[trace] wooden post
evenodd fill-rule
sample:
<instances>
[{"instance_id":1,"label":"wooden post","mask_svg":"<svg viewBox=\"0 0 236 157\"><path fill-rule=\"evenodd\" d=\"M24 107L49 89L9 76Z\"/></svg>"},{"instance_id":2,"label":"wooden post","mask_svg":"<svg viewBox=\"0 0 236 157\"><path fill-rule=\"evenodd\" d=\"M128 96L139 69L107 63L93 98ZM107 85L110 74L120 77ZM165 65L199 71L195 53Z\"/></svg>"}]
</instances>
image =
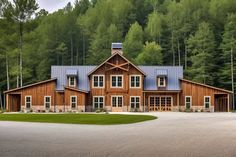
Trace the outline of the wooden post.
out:
<instances>
[{"instance_id":1,"label":"wooden post","mask_svg":"<svg viewBox=\"0 0 236 157\"><path fill-rule=\"evenodd\" d=\"M179 96L179 91L177 94L177 100L178 112L179 110L179 99L180 101Z\"/></svg>"},{"instance_id":2,"label":"wooden post","mask_svg":"<svg viewBox=\"0 0 236 157\"><path fill-rule=\"evenodd\" d=\"M230 107L229 109L230 104L229 106L230 102L229 98L230 99L229 94L228 93L227 98L227 104L228 112L230 112Z\"/></svg>"}]
</instances>

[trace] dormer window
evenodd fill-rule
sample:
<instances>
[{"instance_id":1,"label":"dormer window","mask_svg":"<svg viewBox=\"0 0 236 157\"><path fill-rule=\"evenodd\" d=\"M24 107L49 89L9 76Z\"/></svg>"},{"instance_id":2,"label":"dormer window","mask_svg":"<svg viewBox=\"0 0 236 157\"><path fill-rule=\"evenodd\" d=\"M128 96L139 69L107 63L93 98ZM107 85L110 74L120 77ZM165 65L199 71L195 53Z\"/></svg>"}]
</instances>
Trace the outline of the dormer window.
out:
<instances>
[{"instance_id":1,"label":"dormer window","mask_svg":"<svg viewBox=\"0 0 236 157\"><path fill-rule=\"evenodd\" d=\"M166 87L166 77L162 76L157 78L158 86L159 87Z\"/></svg>"},{"instance_id":2,"label":"dormer window","mask_svg":"<svg viewBox=\"0 0 236 157\"><path fill-rule=\"evenodd\" d=\"M76 87L76 77L72 76L69 76L69 86L72 87Z\"/></svg>"},{"instance_id":3,"label":"dormer window","mask_svg":"<svg viewBox=\"0 0 236 157\"><path fill-rule=\"evenodd\" d=\"M68 80L68 86L71 87L76 87L77 85L77 76L78 78L77 70L75 69L69 69L65 71L67 72L66 73Z\"/></svg>"}]
</instances>

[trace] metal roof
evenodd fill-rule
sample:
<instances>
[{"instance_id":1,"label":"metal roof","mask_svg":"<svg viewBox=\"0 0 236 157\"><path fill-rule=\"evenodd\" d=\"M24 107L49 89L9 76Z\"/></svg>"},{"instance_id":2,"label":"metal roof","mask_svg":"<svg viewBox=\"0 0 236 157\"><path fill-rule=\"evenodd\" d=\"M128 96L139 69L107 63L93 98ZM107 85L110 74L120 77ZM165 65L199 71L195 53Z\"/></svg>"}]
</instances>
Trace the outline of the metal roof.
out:
<instances>
[{"instance_id":1,"label":"metal roof","mask_svg":"<svg viewBox=\"0 0 236 157\"><path fill-rule=\"evenodd\" d=\"M122 43L112 43L112 47L111 45L112 49L122 49Z\"/></svg>"},{"instance_id":2,"label":"metal roof","mask_svg":"<svg viewBox=\"0 0 236 157\"><path fill-rule=\"evenodd\" d=\"M157 90L157 83L156 79L158 70L164 70L168 71L167 75L168 81L167 86L167 90L180 90L180 83L179 79L183 79L183 67L181 66L136 66L138 67L143 71L145 72L146 76L144 82L144 90ZM98 66L52 66L51 69L51 78L57 78L57 90L63 90L66 85L67 81L66 71L70 69L72 69L77 70L78 84L79 90L83 90L88 91L90 90L88 74Z\"/></svg>"},{"instance_id":3,"label":"metal roof","mask_svg":"<svg viewBox=\"0 0 236 157\"><path fill-rule=\"evenodd\" d=\"M66 71L66 75L71 76L77 76L77 70L75 69L69 69L67 70Z\"/></svg>"},{"instance_id":4,"label":"metal roof","mask_svg":"<svg viewBox=\"0 0 236 157\"><path fill-rule=\"evenodd\" d=\"M156 75L159 76L167 76L168 74L168 70L166 69L157 69L156 71Z\"/></svg>"},{"instance_id":5,"label":"metal roof","mask_svg":"<svg viewBox=\"0 0 236 157\"><path fill-rule=\"evenodd\" d=\"M164 70L168 71L167 76L167 82L168 80L167 86L167 90L181 90L180 83L179 79L182 79L183 77L183 67L181 66L137 66L141 69L146 73L146 77L144 83L144 90L157 90L157 80L156 82L157 75L157 71L160 70Z\"/></svg>"}]
</instances>

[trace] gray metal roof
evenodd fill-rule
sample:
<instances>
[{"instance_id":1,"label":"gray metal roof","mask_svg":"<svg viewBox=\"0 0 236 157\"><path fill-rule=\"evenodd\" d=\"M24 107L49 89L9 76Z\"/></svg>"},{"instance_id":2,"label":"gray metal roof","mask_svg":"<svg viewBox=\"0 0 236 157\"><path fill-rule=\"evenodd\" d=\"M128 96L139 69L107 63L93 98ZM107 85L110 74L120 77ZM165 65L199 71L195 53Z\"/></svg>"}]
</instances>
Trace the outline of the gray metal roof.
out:
<instances>
[{"instance_id":1,"label":"gray metal roof","mask_svg":"<svg viewBox=\"0 0 236 157\"><path fill-rule=\"evenodd\" d=\"M97 66L51 66L51 78L57 78L57 83L56 90L64 90L64 86L67 86L67 80L66 71L71 69L76 70L77 70L78 86L79 88L77 89L88 91L90 90L89 84L89 80L87 74L95 68Z\"/></svg>"},{"instance_id":2,"label":"gray metal roof","mask_svg":"<svg viewBox=\"0 0 236 157\"><path fill-rule=\"evenodd\" d=\"M167 76L168 74L168 70L166 69L157 69L156 71L156 75L159 76Z\"/></svg>"},{"instance_id":3,"label":"gray metal roof","mask_svg":"<svg viewBox=\"0 0 236 157\"><path fill-rule=\"evenodd\" d=\"M156 82L157 72L159 70L164 70L168 71L167 76L167 82L168 80L167 86L167 90L179 90L181 89L180 84L179 78L180 79L184 78L183 77L183 67L181 66L137 66L144 71L147 75L144 82L144 90L157 90L157 80Z\"/></svg>"},{"instance_id":4,"label":"gray metal roof","mask_svg":"<svg viewBox=\"0 0 236 157\"><path fill-rule=\"evenodd\" d=\"M122 49L122 43L112 43L112 49Z\"/></svg>"},{"instance_id":5,"label":"gray metal roof","mask_svg":"<svg viewBox=\"0 0 236 157\"><path fill-rule=\"evenodd\" d=\"M70 69L66 70L66 75L71 76L77 76L77 69Z\"/></svg>"},{"instance_id":6,"label":"gray metal roof","mask_svg":"<svg viewBox=\"0 0 236 157\"><path fill-rule=\"evenodd\" d=\"M183 67L181 66L138 66L140 69L146 73L146 76L144 82L144 90L157 90L157 83L156 79L158 72L157 74L158 71L167 72L168 83L167 84L167 90L180 90L180 83L179 79L183 79ZM77 71L78 83L78 89L88 91L90 90L88 75L88 73L92 71L97 66L52 66L51 69L51 78L57 78L57 85L56 89L59 90L64 90L64 86L66 86L67 82L67 77L66 73L67 71L72 69Z\"/></svg>"}]
</instances>

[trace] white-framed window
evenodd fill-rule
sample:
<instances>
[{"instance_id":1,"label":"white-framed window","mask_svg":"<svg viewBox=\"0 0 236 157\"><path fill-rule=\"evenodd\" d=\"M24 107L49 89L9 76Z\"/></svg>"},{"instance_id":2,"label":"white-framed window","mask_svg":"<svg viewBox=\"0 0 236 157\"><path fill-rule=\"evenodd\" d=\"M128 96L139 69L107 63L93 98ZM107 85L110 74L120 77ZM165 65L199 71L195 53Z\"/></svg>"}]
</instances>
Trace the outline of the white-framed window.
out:
<instances>
[{"instance_id":1,"label":"white-framed window","mask_svg":"<svg viewBox=\"0 0 236 157\"><path fill-rule=\"evenodd\" d=\"M205 108L209 108L211 105L211 97L209 96L204 96L204 104Z\"/></svg>"},{"instance_id":2,"label":"white-framed window","mask_svg":"<svg viewBox=\"0 0 236 157\"><path fill-rule=\"evenodd\" d=\"M123 105L123 96L111 96L111 101L112 107L122 107Z\"/></svg>"},{"instance_id":3,"label":"white-framed window","mask_svg":"<svg viewBox=\"0 0 236 157\"><path fill-rule=\"evenodd\" d=\"M72 87L76 87L76 77L74 76L69 76L68 80L69 82L69 86Z\"/></svg>"},{"instance_id":4,"label":"white-framed window","mask_svg":"<svg viewBox=\"0 0 236 157\"><path fill-rule=\"evenodd\" d=\"M192 105L192 96L185 96L185 105L186 109L190 109Z\"/></svg>"},{"instance_id":5,"label":"white-framed window","mask_svg":"<svg viewBox=\"0 0 236 157\"><path fill-rule=\"evenodd\" d=\"M141 86L141 76L139 75L131 75L130 78L130 88L140 88Z\"/></svg>"},{"instance_id":6,"label":"white-framed window","mask_svg":"<svg viewBox=\"0 0 236 157\"><path fill-rule=\"evenodd\" d=\"M111 75L111 81L110 79L111 83L111 87L114 88L122 88L123 86L123 75Z\"/></svg>"},{"instance_id":7,"label":"white-framed window","mask_svg":"<svg viewBox=\"0 0 236 157\"><path fill-rule=\"evenodd\" d=\"M140 108L140 96L131 96L130 99L130 106L132 109L139 108Z\"/></svg>"},{"instance_id":8,"label":"white-framed window","mask_svg":"<svg viewBox=\"0 0 236 157\"><path fill-rule=\"evenodd\" d=\"M25 105L26 109L30 109L32 104L32 96L25 96Z\"/></svg>"},{"instance_id":9,"label":"white-framed window","mask_svg":"<svg viewBox=\"0 0 236 157\"><path fill-rule=\"evenodd\" d=\"M103 88L104 86L105 79L104 81L105 76L103 75L93 75L93 82L92 80L93 84L93 87L96 88Z\"/></svg>"},{"instance_id":10,"label":"white-framed window","mask_svg":"<svg viewBox=\"0 0 236 157\"><path fill-rule=\"evenodd\" d=\"M158 77L157 81L158 79L157 83L158 81L158 87L166 87L166 77L162 76L161 76L159 77Z\"/></svg>"},{"instance_id":11,"label":"white-framed window","mask_svg":"<svg viewBox=\"0 0 236 157\"><path fill-rule=\"evenodd\" d=\"M50 109L51 105L51 96L44 96L44 105L46 109Z\"/></svg>"},{"instance_id":12,"label":"white-framed window","mask_svg":"<svg viewBox=\"0 0 236 157\"><path fill-rule=\"evenodd\" d=\"M72 109L75 109L77 106L77 96L70 96L70 105Z\"/></svg>"},{"instance_id":13,"label":"white-framed window","mask_svg":"<svg viewBox=\"0 0 236 157\"><path fill-rule=\"evenodd\" d=\"M93 108L97 109L101 109L104 108L104 96L93 96Z\"/></svg>"}]
</instances>

